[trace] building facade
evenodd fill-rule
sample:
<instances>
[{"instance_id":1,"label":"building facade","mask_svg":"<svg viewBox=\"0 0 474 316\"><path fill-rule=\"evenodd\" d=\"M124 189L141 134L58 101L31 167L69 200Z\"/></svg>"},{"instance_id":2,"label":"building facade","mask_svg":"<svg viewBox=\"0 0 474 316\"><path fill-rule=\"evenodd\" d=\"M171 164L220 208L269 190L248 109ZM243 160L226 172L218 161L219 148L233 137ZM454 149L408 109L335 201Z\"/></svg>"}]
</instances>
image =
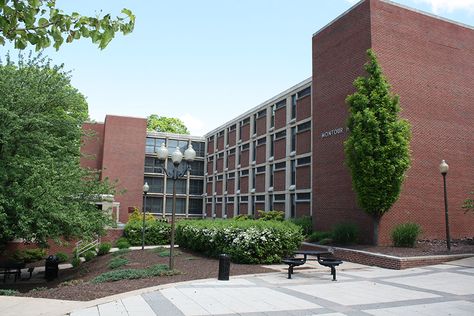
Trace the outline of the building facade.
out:
<instances>
[{"instance_id":1,"label":"building facade","mask_svg":"<svg viewBox=\"0 0 474 316\"><path fill-rule=\"evenodd\" d=\"M401 116L409 121L412 127L411 153L412 165L407 173L400 198L388 213L381 218L379 242L389 244L391 230L400 223L415 222L422 226L424 239L444 239L444 210L442 178L437 168L443 158L449 163L448 186L451 231L454 238L473 236L474 216L464 213L461 207L465 198L474 187L474 28L446 20L384 0L363 0L313 35L312 76L201 137L154 133L147 133L145 119L110 116L102 124L86 124L83 128L93 130L96 136L85 143L83 165L100 170L103 178L118 179L120 188L127 190L116 199L121 203L120 220L126 221L130 209L142 207L142 186L146 180L150 185L147 210L162 217L170 213L170 184L160 171L153 153L164 141L169 148L178 147L184 149L190 142L198 154L190 175L178 183L178 216L228 218L243 214L255 215L257 211L280 210L288 217L312 216L315 230L329 230L339 222L356 222L366 240L370 241L373 228L372 220L357 205L349 171L344 162L343 143L350 131L346 127L348 109L344 99L354 91L353 81L364 73L363 66L367 60L366 50L370 48L374 50L394 93L399 95L402 109ZM96 160L85 159L92 154Z\"/></svg>"}]
</instances>

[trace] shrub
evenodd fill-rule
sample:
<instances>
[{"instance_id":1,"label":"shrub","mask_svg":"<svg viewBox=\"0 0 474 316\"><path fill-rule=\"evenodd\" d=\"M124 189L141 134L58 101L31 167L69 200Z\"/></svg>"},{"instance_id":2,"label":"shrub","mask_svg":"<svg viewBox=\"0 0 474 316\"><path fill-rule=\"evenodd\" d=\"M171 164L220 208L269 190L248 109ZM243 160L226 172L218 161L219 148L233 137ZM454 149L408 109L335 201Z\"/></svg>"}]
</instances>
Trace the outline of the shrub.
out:
<instances>
[{"instance_id":1,"label":"shrub","mask_svg":"<svg viewBox=\"0 0 474 316\"><path fill-rule=\"evenodd\" d=\"M71 263L74 268L78 267L81 263L81 262L80 258L74 257L71 261Z\"/></svg>"},{"instance_id":2,"label":"shrub","mask_svg":"<svg viewBox=\"0 0 474 316\"><path fill-rule=\"evenodd\" d=\"M46 249L36 248L35 249L31 249L19 250L15 251L15 252L13 256L14 259L20 261L27 263L35 262L43 259L46 255Z\"/></svg>"},{"instance_id":3,"label":"shrub","mask_svg":"<svg viewBox=\"0 0 474 316\"><path fill-rule=\"evenodd\" d=\"M272 210L274 211L266 211L258 210L257 212L259 220L264 220L269 221L267 220L283 221L284 219L284 212L282 211Z\"/></svg>"},{"instance_id":4,"label":"shrub","mask_svg":"<svg viewBox=\"0 0 474 316\"><path fill-rule=\"evenodd\" d=\"M332 232L332 238L334 243L343 245L346 244L356 243L358 239L358 226L353 223L340 223L335 226Z\"/></svg>"},{"instance_id":5,"label":"shrub","mask_svg":"<svg viewBox=\"0 0 474 316\"><path fill-rule=\"evenodd\" d=\"M392 231L391 235L393 243L395 247L414 247L417 239L420 233L421 233L421 229L419 225L415 223L405 223L396 226Z\"/></svg>"},{"instance_id":6,"label":"shrub","mask_svg":"<svg viewBox=\"0 0 474 316\"><path fill-rule=\"evenodd\" d=\"M288 221L284 222L252 220L238 221L214 221L210 220L192 221L183 220L178 223L176 233L176 239L180 246L204 253L209 256L216 257L220 254L225 253L231 256L231 261L239 263L275 263L280 261L282 257L290 255L293 251L297 249L303 239L301 228Z\"/></svg>"},{"instance_id":7,"label":"shrub","mask_svg":"<svg viewBox=\"0 0 474 316\"><path fill-rule=\"evenodd\" d=\"M84 258L86 262L90 261L96 257L97 255L93 250L89 250L82 254L82 255Z\"/></svg>"},{"instance_id":8,"label":"shrub","mask_svg":"<svg viewBox=\"0 0 474 316\"><path fill-rule=\"evenodd\" d=\"M110 250L112 246L111 243L105 242L107 243L102 243L99 245L97 254L98 256L102 256L109 253Z\"/></svg>"},{"instance_id":9,"label":"shrub","mask_svg":"<svg viewBox=\"0 0 474 316\"><path fill-rule=\"evenodd\" d=\"M60 252L59 252L54 255L58 258L58 262L61 263L67 262L69 260L69 256L66 253Z\"/></svg>"},{"instance_id":10,"label":"shrub","mask_svg":"<svg viewBox=\"0 0 474 316\"><path fill-rule=\"evenodd\" d=\"M121 257L113 257L109 262L108 267L111 269L115 269L119 267L123 266L129 263L129 260L125 258Z\"/></svg>"},{"instance_id":11,"label":"shrub","mask_svg":"<svg viewBox=\"0 0 474 316\"><path fill-rule=\"evenodd\" d=\"M245 220L249 220L253 219L250 215L244 214L240 214L232 218L233 220L240 221Z\"/></svg>"},{"instance_id":12,"label":"shrub","mask_svg":"<svg viewBox=\"0 0 474 316\"><path fill-rule=\"evenodd\" d=\"M312 217L310 216L301 216L303 217L289 219L291 222L299 226L303 229L303 233L306 237L307 236L311 235L312 231Z\"/></svg>"},{"instance_id":13,"label":"shrub","mask_svg":"<svg viewBox=\"0 0 474 316\"><path fill-rule=\"evenodd\" d=\"M309 237L309 241L314 242L319 242L325 239L327 239L331 238L331 232L318 231L314 231Z\"/></svg>"},{"instance_id":14,"label":"shrub","mask_svg":"<svg viewBox=\"0 0 474 316\"><path fill-rule=\"evenodd\" d=\"M143 218L143 214L139 209L135 207L133 213L129 215L129 218L127 223L134 222L142 222ZM145 219L147 221L156 221L156 219L153 214L147 213L146 212Z\"/></svg>"},{"instance_id":15,"label":"shrub","mask_svg":"<svg viewBox=\"0 0 474 316\"><path fill-rule=\"evenodd\" d=\"M163 264L159 264L143 269L126 269L116 270L104 273L92 279L91 283L99 283L110 282L127 279L134 279L147 278L156 276L171 275L179 274L179 272L175 270L169 270L167 265Z\"/></svg>"},{"instance_id":16,"label":"shrub","mask_svg":"<svg viewBox=\"0 0 474 316\"><path fill-rule=\"evenodd\" d=\"M145 245L160 245L169 244L170 240L171 225L165 222L155 220L151 221L146 221L145 226ZM127 239L130 244L136 246L141 245L142 241L142 227L143 223L140 221L129 221L126 225L124 231L124 235Z\"/></svg>"},{"instance_id":17,"label":"shrub","mask_svg":"<svg viewBox=\"0 0 474 316\"><path fill-rule=\"evenodd\" d=\"M130 248L130 244L127 238L121 237L116 242L116 244L117 248L122 249L126 249Z\"/></svg>"},{"instance_id":18,"label":"shrub","mask_svg":"<svg viewBox=\"0 0 474 316\"><path fill-rule=\"evenodd\" d=\"M0 296L14 296L20 294L20 292L16 290L6 289L0 289Z\"/></svg>"}]
</instances>

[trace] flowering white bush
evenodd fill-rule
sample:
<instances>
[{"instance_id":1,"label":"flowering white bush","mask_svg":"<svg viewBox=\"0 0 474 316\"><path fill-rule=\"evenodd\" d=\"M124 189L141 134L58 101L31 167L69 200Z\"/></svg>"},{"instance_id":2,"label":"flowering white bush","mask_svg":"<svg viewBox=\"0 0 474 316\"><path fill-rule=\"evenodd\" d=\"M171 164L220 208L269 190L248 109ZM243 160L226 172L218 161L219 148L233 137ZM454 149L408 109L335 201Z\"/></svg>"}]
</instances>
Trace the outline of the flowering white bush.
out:
<instances>
[{"instance_id":1,"label":"flowering white bush","mask_svg":"<svg viewBox=\"0 0 474 316\"><path fill-rule=\"evenodd\" d=\"M245 221L221 220L223 221L207 220L201 220L197 221L180 221L177 227L177 241L181 246L213 256L217 256L223 252L231 256L232 261L242 263L272 263L279 262L281 258L290 254L297 249L303 239L301 228L290 222L264 221L255 221L251 220Z\"/></svg>"}]
</instances>

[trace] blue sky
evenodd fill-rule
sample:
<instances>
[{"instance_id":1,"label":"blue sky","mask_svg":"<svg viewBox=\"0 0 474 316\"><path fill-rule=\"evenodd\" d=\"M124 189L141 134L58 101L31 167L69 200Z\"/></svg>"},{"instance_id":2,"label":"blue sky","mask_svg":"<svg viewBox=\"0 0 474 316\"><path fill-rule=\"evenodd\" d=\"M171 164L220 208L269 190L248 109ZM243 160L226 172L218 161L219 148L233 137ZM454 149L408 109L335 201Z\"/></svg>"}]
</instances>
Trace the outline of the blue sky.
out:
<instances>
[{"instance_id":1,"label":"blue sky","mask_svg":"<svg viewBox=\"0 0 474 316\"><path fill-rule=\"evenodd\" d=\"M357 1L345 0L322 1L318 0L192 0L170 1L105 0L101 1L83 0L79 1L57 0L57 6L67 12L77 11L82 14L94 14L100 11L117 15L123 7L131 9L136 16L136 27L134 32L126 36L118 35L103 52L86 39L62 46L58 52L52 49L46 50L46 54L56 63L64 63L72 72L72 83L88 98L90 118L102 122L107 114L143 117L153 114L182 118L195 135L202 135L249 109L259 104L311 75L311 35L352 6ZM400 0L396 2L470 25L474 25L474 0ZM0 47L2 55L10 46Z\"/></svg>"}]
</instances>

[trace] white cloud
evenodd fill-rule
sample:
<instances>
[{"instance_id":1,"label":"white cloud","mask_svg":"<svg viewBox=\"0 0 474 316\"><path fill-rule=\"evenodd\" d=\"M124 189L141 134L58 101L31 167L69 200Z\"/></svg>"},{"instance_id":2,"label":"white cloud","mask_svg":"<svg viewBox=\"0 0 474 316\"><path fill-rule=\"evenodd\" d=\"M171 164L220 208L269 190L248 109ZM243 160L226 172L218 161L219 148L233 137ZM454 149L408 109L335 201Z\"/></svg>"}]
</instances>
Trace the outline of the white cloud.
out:
<instances>
[{"instance_id":1,"label":"white cloud","mask_svg":"<svg viewBox=\"0 0 474 316\"><path fill-rule=\"evenodd\" d=\"M186 113L181 118L184 123L188 128L190 131L191 135L197 136L201 136L205 134L209 129L206 130L204 122L199 119L195 117L194 117L188 113Z\"/></svg>"},{"instance_id":2,"label":"white cloud","mask_svg":"<svg viewBox=\"0 0 474 316\"><path fill-rule=\"evenodd\" d=\"M474 13L474 0L415 0L415 2L421 3L425 3L430 5L433 12L437 14L444 12L450 13L454 11L463 10L467 11L470 13Z\"/></svg>"}]
</instances>

